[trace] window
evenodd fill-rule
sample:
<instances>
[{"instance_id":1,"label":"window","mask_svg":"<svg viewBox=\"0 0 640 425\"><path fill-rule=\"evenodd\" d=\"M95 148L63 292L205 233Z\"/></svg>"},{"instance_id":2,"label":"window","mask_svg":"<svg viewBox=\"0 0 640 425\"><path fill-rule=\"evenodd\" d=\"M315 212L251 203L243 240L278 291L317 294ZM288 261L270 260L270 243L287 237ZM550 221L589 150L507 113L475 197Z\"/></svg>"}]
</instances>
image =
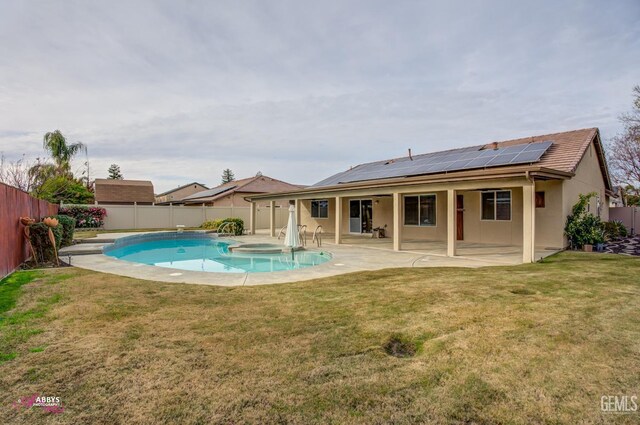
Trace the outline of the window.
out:
<instances>
[{"instance_id":1,"label":"window","mask_svg":"<svg viewBox=\"0 0 640 425\"><path fill-rule=\"evenodd\" d=\"M436 195L431 195L407 196L404 197L404 225L425 226L436 226Z\"/></svg>"},{"instance_id":2,"label":"window","mask_svg":"<svg viewBox=\"0 0 640 425\"><path fill-rule=\"evenodd\" d=\"M545 192L543 191L538 191L540 192L535 192L535 207L538 208L545 208Z\"/></svg>"},{"instance_id":3,"label":"window","mask_svg":"<svg viewBox=\"0 0 640 425\"><path fill-rule=\"evenodd\" d=\"M311 218L328 218L328 200L311 200Z\"/></svg>"},{"instance_id":4,"label":"window","mask_svg":"<svg viewBox=\"0 0 640 425\"><path fill-rule=\"evenodd\" d=\"M507 191L489 191L481 193L481 216L482 220L504 220L506 221L511 220L511 191L505 190Z\"/></svg>"}]
</instances>

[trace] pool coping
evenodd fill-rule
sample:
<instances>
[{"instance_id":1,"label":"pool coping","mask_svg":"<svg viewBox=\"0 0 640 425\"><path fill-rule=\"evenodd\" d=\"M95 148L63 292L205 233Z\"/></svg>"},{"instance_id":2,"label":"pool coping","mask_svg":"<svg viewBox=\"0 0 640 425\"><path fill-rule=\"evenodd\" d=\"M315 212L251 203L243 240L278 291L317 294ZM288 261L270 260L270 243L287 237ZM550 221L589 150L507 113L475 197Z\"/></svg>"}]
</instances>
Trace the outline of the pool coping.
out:
<instances>
[{"instance_id":1,"label":"pool coping","mask_svg":"<svg viewBox=\"0 0 640 425\"><path fill-rule=\"evenodd\" d=\"M460 267L471 268L502 264L488 264L484 261L458 257L453 258L439 255L407 251L392 251L384 249L341 244L328 244L320 249L313 247L307 247L307 251L321 251L329 253L332 259L320 265L293 270L269 272L239 273L228 273L193 271L148 265L121 260L102 254L93 254L70 257L70 265L94 271L139 279L163 282L199 284L232 287L297 282L329 277L353 272L381 270L391 268L416 267ZM244 235L228 238L235 241L246 243L266 242L275 243L274 238L262 235ZM135 235L117 235L116 238ZM100 243L100 238L94 238L96 243ZM137 234L154 233L158 232L141 232Z\"/></svg>"}]
</instances>

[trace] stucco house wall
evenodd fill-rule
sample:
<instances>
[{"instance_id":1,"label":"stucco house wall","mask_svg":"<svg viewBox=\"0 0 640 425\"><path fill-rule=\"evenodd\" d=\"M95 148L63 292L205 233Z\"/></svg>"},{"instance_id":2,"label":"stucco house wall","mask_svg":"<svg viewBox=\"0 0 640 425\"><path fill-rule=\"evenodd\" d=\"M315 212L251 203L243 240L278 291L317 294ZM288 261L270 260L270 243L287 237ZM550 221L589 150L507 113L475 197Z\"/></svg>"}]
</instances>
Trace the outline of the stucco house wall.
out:
<instances>
[{"instance_id":1,"label":"stucco house wall","mask_svg":"<svg viewBox=\"0 0 640 425\"><path fill-rule=\"evenodd\" d=\"M183 187L162 195L156 197L156 203L170 202L174 201L178 201L188 196L199 192L208 189L208 188L198 183L194 183L187 186Z\"/></svg>"},{"instance_id":2,"label":"stucco house wall","mask_svg":"<svg viewBox=\"0 0 640 425\"><path fill-rule=\"evenodd\" d=\"M252 204L244 199L247 197L249 197L255 193L247 192L234 192L226 196L216 199L213 203L214 206L225 206L244 207L248 207ZM277 201L276 205L280 207L288 207L289 205L288 201ZM257 202L257 206L267 208L269 207L269 201L265 201L261 202Z\"/></svg>"},{"instance_id":3,"label":"stucco house wall","mask_svg":"<svg viewBox=\"0 0 640 425\"><path fill-rule=\"evenodd\" d=\"M564 227L565 220L563 196L563 186L567 181L548 180L550 181L536 181L535 187L536 192L544 192L545 204L543 208L535 208L536 246L547 248L561 249L565 246Z\"/></svg>"},{"instance_id":4,"label":"stucco house wall","mask_svg":"<svg viewBox=\"0 0 640 425\"><path fill-rule=\"evenodd\" d=\"M586 194L590 192L597 192L600 202L600 217L606 221L609 217L609 203L607 195L605 193L605 181L602 175L598 158L595 148L592 142L583 156L576 169L574 177L564 182L563 191L563 205L564 217L570 214L573 206L579 199L579 194ZM589 207L589 211L594 214L598 214L597 199L591 199Z\"/></svg>"}]
</instances>

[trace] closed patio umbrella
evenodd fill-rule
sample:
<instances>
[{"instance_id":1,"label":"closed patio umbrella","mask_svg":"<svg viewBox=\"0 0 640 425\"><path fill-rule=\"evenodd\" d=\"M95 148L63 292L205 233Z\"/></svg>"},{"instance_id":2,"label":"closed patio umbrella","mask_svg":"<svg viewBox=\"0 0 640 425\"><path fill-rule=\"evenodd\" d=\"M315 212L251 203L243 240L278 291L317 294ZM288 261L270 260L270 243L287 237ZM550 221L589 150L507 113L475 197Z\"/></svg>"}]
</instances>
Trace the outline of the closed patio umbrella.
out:
<instances>
[{"instance_id":1,"label":"closed patio umbrella","mask_svg":"<svg viewBox=\"0 0 640 425\"><path fill-rule=\"evenodd\" d=\"M284 240L284 245L293 248L297 248L301 246L296 218L296 211L294 205L290 205L289 210L289 216L286 233L286 236Z\"/></svg>"}]
</instances>

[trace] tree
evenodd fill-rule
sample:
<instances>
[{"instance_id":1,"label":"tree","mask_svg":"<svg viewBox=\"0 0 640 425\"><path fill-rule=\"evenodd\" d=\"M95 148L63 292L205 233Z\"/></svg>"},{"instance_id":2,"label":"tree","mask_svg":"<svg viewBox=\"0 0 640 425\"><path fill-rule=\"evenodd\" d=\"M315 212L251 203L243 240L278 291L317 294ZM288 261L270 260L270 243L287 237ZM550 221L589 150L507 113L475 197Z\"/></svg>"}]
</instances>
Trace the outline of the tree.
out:
<instances>
[{"instance_id":1,"label":"tree","mask_svg":"<svg viewBox=\"0 0 640 425\"><path fill-rule=\"evenodd\" d=\"M111 165L108 170L108 179L122 180L123 178L120 168L117 164L111 164Z\"/></svg>"},{"instance_id":2,"label":"tree","mask_svg":"<svg viewBox=\"0 0 640 425\"><path fill-rule=\"evenodd\" d=\"M3 154L0 154L0 182L4 183L22 190L29 193L33 188L35 184L35 176L30 171L33 166L24 156L20 159L16 161L8 161Z\"/></svg>"},{"instance_id":3,"label":"tree","mask_svg":"<svg viewBox=\"0 0 640 425\"><path fill-rule=\"evenodd\" d=\"M233 174L232 170L227 168L228 169L223 170L222 179L222 184L228 183L234 181L235 179L234 172Z\"/></svg>"},{"instance_id":4,"label":"tree","mask_svg":"<svg viewBox=\"0 0 640 425\"><path fill-rule=\"evenodd\" d=\"M43 138L43 148L50 154L57 169L56 174L60 175L69 174L70 170L70 163L74 156L80 152L87 152L87 146L81 142L78 142L69 144L63 134L58 130L55 131L46 133Z\"/></svg>"},{"instance_id":5,"label":"tree","mask_svg":"<svg viewBox=\"0 0 640 425\"><path fill-rule=\"evenodd\" d=\"M623 126L623 132L615 136L612 140L610 147L610 162L613 168L613 176L617 183L624 187L631 186L631 190L640 188L640 86L635 86L633 90L634 101L632 111L621 115L619 119Z\"/></svg>"},{"instance_id":6,"label":"tree","mask_svg":"<svg viewBox=\"0 0 640 425\"><path fill-rule=\"evenodd\" d=\"M631 185L628 185L622 188L623 204L626 206L640 206L640 187L635 187Z\"/></svg>"},{"instance_id":7,"label":"tree","mask_svg":"<svg viewBox=\"0 0 640 425\"><path fill-rule=\"evenodd\" d=\"M93 203L94 198L93 193L89 191L81 181L73 178L68 178L65 176L54 176L43 183L39 190L39 198L44 199L52 203L83 204L88 204Z\"/></svg>"}]
</instances>

